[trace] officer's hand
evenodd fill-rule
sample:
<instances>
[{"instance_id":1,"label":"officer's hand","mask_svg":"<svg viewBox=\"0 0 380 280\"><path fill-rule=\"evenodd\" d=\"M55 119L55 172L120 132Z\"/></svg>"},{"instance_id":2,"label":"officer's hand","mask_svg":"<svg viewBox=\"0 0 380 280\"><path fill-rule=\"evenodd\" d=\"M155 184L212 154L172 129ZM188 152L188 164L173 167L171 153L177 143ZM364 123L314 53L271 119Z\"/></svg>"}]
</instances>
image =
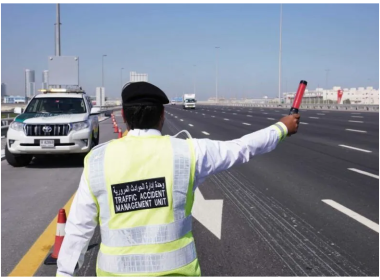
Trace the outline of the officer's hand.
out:
<instances>
[{"instance_id":1,"label":"officer's hand","mask_svg":"<svg viewBox=\"0 0 380 280\"><path fill-rule=\"evenodd\" d=\"M288 136L292 135L293 134L297 133L300 117L300 115L298 114L294 114L292 115L286 116L279 120L283 123L284 123L288 130Z\"/></svg>"}]
</instances>

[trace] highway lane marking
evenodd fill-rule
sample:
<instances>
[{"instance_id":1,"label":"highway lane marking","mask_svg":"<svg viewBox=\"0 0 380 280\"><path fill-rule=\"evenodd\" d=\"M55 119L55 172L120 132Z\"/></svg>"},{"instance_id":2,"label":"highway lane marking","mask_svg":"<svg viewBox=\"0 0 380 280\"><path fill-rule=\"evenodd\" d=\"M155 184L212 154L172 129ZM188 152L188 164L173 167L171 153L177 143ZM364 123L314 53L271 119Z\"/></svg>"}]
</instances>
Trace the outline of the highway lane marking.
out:
<instances>
[{"instance_id":1,"label":"highway lane marking","mask_svg":"<svg viewBox=\"0 0 380 280\"><path fill-rule=\"evenodd\" d=\"M360 113L350 113L353 114L362 114Z\"/></svg>"},{"instance_id":2,"label":"highway lane marking","mask_svg":"<svg viewBox=\"0 0 380 280\"><path fill-rule=\"evenodd\" d=\"M344 145L340 144L339 146L347 148L356 150L368 153L371 153L371 151L358 148Z\"/></svg>"},{"instance_id":3,"label":"highway lane marking","mask_svg":"<svg viewBox=\"0 0 380 280\"><path fill-rule=\"evenodd\" d=\"M347 122L359 123L363 123L363 121L354 121L350 120Z\"/></svg>"},{"instance_id":4,"label":"highway lane marking","mask_svg":"<svg viewBox=\"0 0 380 280\"><path fill-rule=\"evenodd\" d=\"M233 113L233 115L238 115L235 113Z\"/></svg>"},{"instance_id":5,"label":"highway lane marking","mask_svg":"<svg viewBox=\"0 0 380 280\"><path fill-rule=\"evenodd\" d=\"M224 113L226 112L221 112Z\"/></svg>"},{"instance_id":6,"label":"highway lane marking","mask_svg":"<svg viewBox=\"0 0 380 280\"><path fill-rule=\"evenodd\" d=\"M332 207L348 216L362 224L375 231L379 233L379 225L374 222L355 212L338 203L333 200L327 199L323 199L322 201Z\"/></svg>"},{"instance_id":7,"label":"highway lane marking","mask_svg":"<svg viewBox=\"0 0 380 280\"><path fill-rule=\"evenodd\" d=\"M246 123L242 123L245 125L249 125L250 126L252 124Z\"/></svg>"},{"instance_id":8,"label":"highway lane marking","mask_svg":"<svg viewBox=\"0 0 380 280\"><path fill-rule=\"evenodd\" d=\"M201 114L204 115L206 114Z\"/></svg>"},{"instance_id":9,"label":"highway lane marking","mask_svg":"<svg viewBox=\"0 0 380 280\"><path fill-rule=\"evenodd\" d=\"M378 179L379 179L379 176L374 174L372 174L368 172L363 171L358 169L352 168L348 168L348 170L352 171L365 175Z\"/></svg>"},{"instance_id":10,"label":"highway lane marking","mask_svg":"<svg viewBox=\"0 0 380 280\"><path fill-rule=\"evenodd\" d=\"M350 116L353 118L363 118L363 116Z\"/></svg>"},{"instance_id":11,"label":"highway lane marking","mask_svg":"<svg viewBox=\"0 0 380 280\"><path fill-rule=\"evenodd\" d=\"M214 118L216 116L210 116Z\"/></svg>"},{"instance_id":12,"label":"highway lane marking","mask_svg":"<svg viewBox=\"0 0 380 280\"><path fill-rule=\"evenodd\" d=\"M324 113L328 113L330 111L321 111Z\"/></svg>"},{"instance_id":13,"label":"highway lane marking","mask_svg":"<svg viewBox=\"0 0 380 280\"><path fill-rule=\"evenodd\" d=\"M267 113L263 112L265 113L262 114L269 114Z\"/></svg>"},{"instance_id":14,"label":"highway lane marking","mask_svg":"<svg viewBox=\"0 0 380 280\"><path fill-rule=\"evenodd\" d=\"M321 113L317 113L317 115L326 115L322 113Z\"/></svg>"},{"instance_id":15,"label":"highway lane marking","mask_svg":"<svg viewBox=\"0 0 380 280\"><path fill-rule=\"evenodd\" d=\"M213 111L216 112L218 111Z\"/></svg>"},{"instance_id":16,"label":"highway lane marking","mask_svg":"<svg viewBox=\"0 0 380 280\"><path fill-rule=\"evenodd\" d=\"M315 119L319 119L319 117L310 117L308 118Z\"/></svg>"},{"instance_id":17,"label":"highway lane marking","mask_svg":"<svg viewBox=\"0 0 380 280\"><path fill-rule=\"evenodd\" d=\"M190 123L189 126L193 127L192 123L191 125Z\"/></svg>"},{"instance_id":18,"label":"highway lane marking","mask_svg":"<svg viewBox=\"0 0 380 280\"><path fill-rule=\"evenodd\" d=\"M282 114L282 116L288 116L288 114Z\"/></svg>"},{"instance_id":19,"label":"highway lane marking","mask_svg":"<svg viewBox=\"0 0 380 280\"><path fill-rule=\"evenodd\" d=\"M57 215L38 238L35 242L29 249L27 253L26 253L8 276L33 276L41 265L47 256L51 249L54 244L56 231ZM75 195L75 192L63 208L64 208L68 218L70 208Z\"/></svg>"},{"instance_id":20,"label":"highway lane marking","mask_svg":"<svg viewBox=\"0 0 380 280\"><path fill-rule=\"evenodd\" d=\"M239 111L240 113L240 110L236 110Z\"/></svg>"},{"instance_id":21,"label":"highway lane marking","mask_svg":"<svg viewBox=\"0 0 380 280\"><path fill-rule=\"evenodd\" d=\"M273 118L266 118L269 120L276 120Z\"/></svg>"},{"instance_id":22,"label":"highway lane marking","mask_svg":"<svg viewBox=\"0 0 380 280\"><path fill-rule=\"evenodd\" d=\"M178 118L176 115L175 118Z\"/></svg>"},{"instance_id":23,"label":"highway lane marking","mask_svg":"<svg viewBox=\"0 0 380 280\"><path fill-rule=\"evenodd\" d=\"M207 132L203 131L201 132L206 135L211 135Z\"/></svg>"},{"instance_id":24,"label":"highway lane marking","mask_svg":"<svg viewBox=\"0 0 380 280\"><path fill-rule=\"evenodd\" d=\"M253 117L251 115L247 115L247 117Z\"/></svg>"},{"instance_id":25,"label":"highway lane marking","mask_svg":"<svg viewBox=\"0 0 380 280\"><path fill-rule=\"evenodd\" d=\"M299 123L302 124L308 125L308 123L302 122Z\"/></svg>"},{"instance_id":26,"label":"highway lane marking","mask_svg":"<svg viewBox=\"0 0 380 280\"><path fill-rule=\"evenodd\" d=\"M350 131L362 133L367 133L367 131L360 130L350 129L346 129L344 130Z\"/></svg>"},{"instance_id":27,"label":"highway lane marking","mask_svg":"<svg viewBox=\"0 0 380 280\"><path fill-rule=\"evenodd\" d=\"M183 121L183 119L180 119L180 121Z\"/></svg>"},{"instance_id":28,"label":"highway lane marking","mask_svg":"<svg viewBox=\"0 0 380 280\"><path fill-rule=\"evenodd\" d=\"M230 119L224 118L224 120L228 121Z\"/></svg>"}]
</instances>

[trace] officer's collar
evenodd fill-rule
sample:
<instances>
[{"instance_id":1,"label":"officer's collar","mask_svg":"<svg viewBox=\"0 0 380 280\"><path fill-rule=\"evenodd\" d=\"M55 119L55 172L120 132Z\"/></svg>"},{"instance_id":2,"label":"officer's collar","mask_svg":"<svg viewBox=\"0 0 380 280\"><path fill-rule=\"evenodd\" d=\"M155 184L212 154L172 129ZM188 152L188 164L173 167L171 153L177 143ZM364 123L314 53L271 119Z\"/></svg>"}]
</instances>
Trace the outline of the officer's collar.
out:
<instances>
[{"instance_id":1,"label":"officer's collar","mask_svg":"<svg viewBox=\"0 0 380 280\"><path fill-rule=\"evenodd\" d=\"M151 136L153 135L160 136L162 135L160 131L156 129L135 129L128 131L127 137L130 136Z\"/></svg>"}]
</instances>

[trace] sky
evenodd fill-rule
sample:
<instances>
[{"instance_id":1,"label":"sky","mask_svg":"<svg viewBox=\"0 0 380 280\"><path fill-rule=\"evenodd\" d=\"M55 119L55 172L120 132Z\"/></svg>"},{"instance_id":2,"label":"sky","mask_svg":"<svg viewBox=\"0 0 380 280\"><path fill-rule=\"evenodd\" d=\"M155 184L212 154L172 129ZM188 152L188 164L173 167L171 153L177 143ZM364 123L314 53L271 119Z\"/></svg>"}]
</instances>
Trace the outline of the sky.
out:
<instances>
[{"instance_id":1,"label":"sky","mask_svg":"<svg viewBox=\"0 0 380 280\"><path fill-rule=\"evenodd\" d=\"M159 87L171 98L195 91L197 100L205 100L216 95L216 84L219 97L258 98L263 96L278 97L279 78L280 4L61 4L61 56L78 56L80 61L80 84L90 95L94 95L96 87L102 85L102 54L108 55L104 59L104 82L107 97L114 98L120 97L122 83L129 82L129 72L147 73L150 82ZM308 88L341 86L345 88L372 86L379 89L379 4L283 4L282 39L282 81L281 92L296 91L300 80L308 80ZM56 15L56 4L1 4L1 81L7 83L7 95L25 95L24 69L36 70L36 89L41 87L43 70L48 69L48 57L55 54L55 37L54 26ZM216 68L218 72L216 83Z\"/></svg>"}]
</instances>

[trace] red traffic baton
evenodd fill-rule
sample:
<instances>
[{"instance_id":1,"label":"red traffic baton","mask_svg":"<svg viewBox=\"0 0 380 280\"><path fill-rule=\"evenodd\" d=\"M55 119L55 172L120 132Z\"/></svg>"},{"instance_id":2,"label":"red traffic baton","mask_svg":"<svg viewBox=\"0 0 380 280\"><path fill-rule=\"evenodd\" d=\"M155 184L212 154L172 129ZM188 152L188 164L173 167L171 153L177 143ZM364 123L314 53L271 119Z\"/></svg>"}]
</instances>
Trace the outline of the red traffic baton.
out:
<instances>
[{"instance_id":1,"label":"red traffic baton","mask_svg":"<svg viewBox=\"0 0 380 280\"><path fill-rule=\"evenodd\" d=\"M290 110L289 115L296 114L298 114L300 105L301 105L302 99L307 85L307 81L303 80L301 80L295 97L293 104Z\"/></svg>"}]
</instances>

